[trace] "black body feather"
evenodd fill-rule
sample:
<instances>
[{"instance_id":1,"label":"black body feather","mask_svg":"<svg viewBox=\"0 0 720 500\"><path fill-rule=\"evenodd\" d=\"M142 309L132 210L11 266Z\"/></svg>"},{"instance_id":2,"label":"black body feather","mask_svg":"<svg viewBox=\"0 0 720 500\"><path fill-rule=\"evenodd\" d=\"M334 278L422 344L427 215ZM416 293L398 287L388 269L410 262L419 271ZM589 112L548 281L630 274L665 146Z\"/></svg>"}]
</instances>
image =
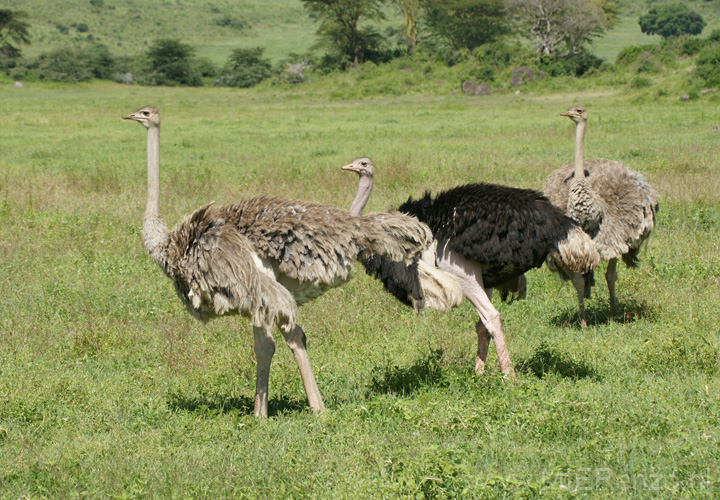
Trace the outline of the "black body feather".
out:
<instances>
[{"instance_id":1,"label":"black body feather","mask_svg":"<svg viewBox=\"0 0 720 500\"><path fill-rule=\"evenodd\" d=\"M433 197L429 191L419 200L410 199L399 207L398 211L413 215L429 226L437 242L448 241L451 250L484 266L483 285L487 288L494 287L535 267L541 266L549 250L566 237L570 229L576 224L538 191L481 183L459 186L443 192Z\"/></svg>"}]
</instances>

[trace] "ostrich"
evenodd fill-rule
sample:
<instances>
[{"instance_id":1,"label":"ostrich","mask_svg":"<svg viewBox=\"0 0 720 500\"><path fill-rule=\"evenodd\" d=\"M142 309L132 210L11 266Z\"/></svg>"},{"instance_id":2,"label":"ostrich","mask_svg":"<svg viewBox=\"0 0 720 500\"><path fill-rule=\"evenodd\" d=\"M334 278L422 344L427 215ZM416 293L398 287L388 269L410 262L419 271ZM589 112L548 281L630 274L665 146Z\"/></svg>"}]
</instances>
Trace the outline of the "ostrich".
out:
<instances>
[{"instance_id":1,"label":"ostrich","mask_svg":"<svg viewBox=\"0 0 720 500\"><path fill-rule=\"evenodd\" d=\"M446 310L459 304L464 296L474 305L480 318L476 325L478 345L475 369L478 374L484 372L490 339L494 340L502 374L512 375L513 369L507 349L500 314L493 306L490 297L493 287L512 280L546 261L551 268L566 275L589 272L601 262L590 239L575 222L550 203L540 192L482 183L458 186L433 196L429 191L419 200L410 199L398 207L398 211L413 215L430 227L434 237L433 245L425 252L415 268L381 258L374 258L366 267L369 273L380 277L387 289L399 298L418 307L428 307L428 295L434 299L454 296L453 288L460 287L459 301L440 301L435 309ZM361 158L341 168L357 172L360 177L359 188L350 213L359 216L372 190L374 167L369 158Z\"/></svg>"},{"instance_id":2,"label":"ostrich","mask_svg":"<svg viewBox=\"0 0 720 500\"><path fill-rule=\"evenodd\" d=\"M377 255L363 261L367 271L383 280L389 291L405 302L411 302L417 313L421 307L446 312L462 303L462 292L456 280L448 280L446 273L438 272L434 262L434 247L427 250L423 258L413 265L419 266L418 271L421 278L418 282L408 282L414 273L407 274L406 270L414 270L413 266L408 267L401 263L396 263ZM359 178L358 191L350 209L351 215L361 216L374 186L375 166L369 158L359 158L341 168L358 173ZM504 303L510 296L510 304L516 299L521 300L526 297L526 276L522 274L496 286ZM395 283L399 278L402 283Z\"/></svg>"},{"instance_id":3,"label":"ostrich","mask_svg":"<svg viewBox=\"0 0 720 500\"><path fill-rule=\"evenodd\" d=\"M361 218L351 217L347 212L331 207L272 197L247 198L227 206L205 205L189 215L170 231L159 214L159 144L160 116L156 107L147 106L123 118L140 122L147 130L148 193L143 225L143 238L146 251L173 282L178 295L191 314L204 321L219 315L238 313L250 318L253 327L257 372L254 415L268 416L268 390L270 365L275 349L272 328L277 326L294 354L311 408L316 412L325 408L308 360L305 334L296 321L298 306L349 280L352 266L357 258L379 253L398 261L411 260L429 245L432 235L427 227L412 217L394 213L369 215Z\"/></svg>"},{"instance_id":4,"label":"ostrich","mask_svg":"<svg viewBox=\"0 0 720 500\"><path fill-rule=\"evenodd\" d=\"M581 106L574 106L560 116L567 116L576 123L575 158L574 164L566 165L550 174L546 182L544 192L551 202L579 223L592 240L602 260L608 261L605 277L608 286L611 316L615 317L617 312L615 288L617 277L617 260L620 256L628 267L636 267L639 262L638 255L643 243L648 239L655 224L656 213L659 209L658 194L655 188L650 185L642 174L627 168L620 162L603 159L584 160L584 138L587 125L587 110ZM572 279L578 295L579 311L582 326L587 327L583 299L588 298L594 281L592 272L585 275L576 274Z\"/></svg>"}]
</instances>

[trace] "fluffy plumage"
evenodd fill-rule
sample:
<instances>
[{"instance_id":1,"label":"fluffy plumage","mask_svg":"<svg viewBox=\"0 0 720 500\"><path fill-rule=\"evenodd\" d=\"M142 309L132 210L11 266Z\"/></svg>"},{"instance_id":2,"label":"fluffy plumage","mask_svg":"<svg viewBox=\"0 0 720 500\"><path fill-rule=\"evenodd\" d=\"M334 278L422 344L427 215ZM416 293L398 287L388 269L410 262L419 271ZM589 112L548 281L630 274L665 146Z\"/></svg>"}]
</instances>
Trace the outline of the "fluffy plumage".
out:
<instances>
[{"instance_id":1,"label":"fluffy plumage","mask_svg":"<svg viewBox=\"0 0 720 500\"><path fill-rule=\"evenodd\" d=\"M570 191L574 178L574 166L570 164L564 166L550 174L545 185L545 194L556 207L565 207L569 216L577 215L581 220L590 221L582 226L591 237L602 259L606 261L615 258L622 258L628 266L634 267L638 265L637 253L644 241L648 239L655 224L656 214L659 210L658 194L641 173L629 169L621 162L603 159L592 159L584 162L585 177L583 182L587 187L580 193L571 197ZM575 208L581 203L585 206L589 205L589 200L594 200L594 205L583 210ZM593 214L589 217L578 216L577 213ZM579 202L574 203L572 197Z\"/></svg>"},{"instance_id":2,"label":"fluffy plumage","mask_svg":"<svg viewBox=\"0 0 720 500\"><path fill-rule=\"evenodd\" d=\"M615 281L617 277L616 262L619 257L631 268L639 264L638 254L644 242L648 239L655 224L656 214L659 210L658 194L641 173L629 169L620 162L603 159L584 160L584 140L587 123L587 111L581 106L572 106L564 115L576 122L575 163L566 165L550 174L546 182L544 192L552 203L578 222L586 233L592 237L592 241L602 259L608 261L606 276L610 297L611 315L616 315ZM572 280L578 292L579 309L582 325L586 326L583 299L590 296L590 288L595 281L591 273L582 277L576 276Z\"/></svg>"},{"instance_id":3,"label":"fluffy plumage","mask_svg":"<svg viewBox=\"0 0 720 500\"><path fill-rule=\"evenodd\" d=\"M476 326L479 341L476 371L484 370L489 334L495 341L503 373L512 373L512 367L504 343L502 325L489 297L492 288L502 285L509 294L512 290L524 295L524 272L546 261L554 269L569 276L576 272L588 272L598 265L599 257L589 238L575 222L550 203L542 194L535 191L481 183L459 186L433 196L429 191L420 199L410 199L398 207L398 211L413 215L431 228L435 242L415 265L409 266L380 257L364 262L367 272L381 280L386 288L403 302L411 304L418 310L424 307L445 311L460 304L464 295L474 304L481 319ZM361 158L342 168L360 173L360 184L352 207L364 207L372 187L374 168L369 158Z\"/></svg>"},{"instance_id":4,"label":"fluffy plumage","mask_svg":"<svg viewBox=\"0 0 720 500\"><path fill-rule=\"evenodd\" d=\"M443 192L434 197L428 192L418 200L410 199L398 207L399 211L413 215L428 225L437 241L448 241L449 248L484 266L483 283L486 288L494 287L532 268L541 266L551 250L556 249L558 244L567 238L575 223L552 205L546 197L536 191L481 183L463 185ZM587 255L581 253L576 258L577 262L568 258L568 265L587 271L592 268L592 260L585 262Z\"/></svg>"},{"instance_id":5,"label":"fluffy plumage","mask_svg":"<svg viewBox=\"0 0 720 500\"><path fill-rule=\"evenodd\" d=\"M405 225L399 227L397 214L374 214L358 218L349 217L346 212L332 207L270 197L254 197L226 206L208 205L197 210L179 224L167 237L167 249L162 258L166 272L173 281L183 302L194 315L202 319L233 312L249 316L253 325L268 327L275 324L286 331L294 325L296 305L290 305L289 300L301 305L349 279L356 258L382 254L401 261L411 259L430 243L431 235L426 227L404 216Z\"/></svg>"},{"instance_id":6,"label":"fluffy plumage","mask_svg":"<svg viewBox=\"0 0 720 500\"><path fill-rule=\"evenodd\" d=\"M144 244L151 257L171 279L182 302L195 317L204 320L224 314L239 314L249 317L254 328L257 375L255 415L267 416L269 368L275 350L271 327L278 326L296 358L311 408L316 411L324 410L324 406L307 357L305 334L296 322L299 305L350 279L352 267L357 258L380 254L401 262L410 262L421 255L431 242L432 236L427 226L408 216L395 213L383 213L357 217L333 207L271 197L254 197L226 206L207 205L197 210L169 231L159 212L159 139L160 115L156 107L145 107L124 118L139 121L148 129L148 195L143 228Z\"/></svg>"}]
</instances>

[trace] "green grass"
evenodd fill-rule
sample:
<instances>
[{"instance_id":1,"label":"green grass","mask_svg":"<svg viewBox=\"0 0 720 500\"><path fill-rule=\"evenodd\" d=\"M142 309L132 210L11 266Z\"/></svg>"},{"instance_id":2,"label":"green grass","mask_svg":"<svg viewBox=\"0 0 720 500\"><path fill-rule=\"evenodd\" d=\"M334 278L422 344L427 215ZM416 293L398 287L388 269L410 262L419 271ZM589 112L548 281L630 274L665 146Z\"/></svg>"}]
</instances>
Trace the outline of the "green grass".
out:
<instances>
[{"instance_id":1,"label":"green grass","mask_svg":"<svg viewBox=\"0 0 720 500\"><path fill-rule=\"evenodd\" d=\"M290 53L306 54L316 42L317 22L309 16L300 0L243 0L203 2L196 0L105 0L102 8L95 7L86 0L68 0L61 3L44 0L26 0L19 6L12 6L13 9L26 11L29 15L28 21L31 25L32 45L22 47L24 56L33 57L60 47L98 43L106 45L113 55L132 56L146 49L151 42L159 38L177 38L195 48L197 56L207 58L217 65L223 65L234 48L260 47L265 49L264 56L276 61L287 58ZM388 19L377 24L381 28L401 24L396 13L387 8ZM74 26L85 23L89 30L80 34ZM58 29L58 25L68 29L65 33Z\"/></svg>"},{"instance_id":2,"label":"green grass","mask_svg":"<svg viewBox=\"0 0 720 500\"><path fill-rule=\"evenodd\" d=\"M290 52L305 53L314 42L315 24L308 16L299 0L273 0L272 5L260 0L202 2L190 0L130 0L121 2L106 0L101 8L93 7L88 0L70 0L60 3L43 0L27 0L20 9L28 12L33 44L23 48L23 53L30 56L72 44L88 44L88 35L92 36L91 42L106 44L114 55L134 55L143 50L154 40L160 38L178 38L196 48L198 57L206 57L218 64L223 64L234 48L260 46L266 48L265 55L274 60L286 57ZM90 31L81 34L71 25L85 23ZM217 25L224 19L230 20L236 27ZM57 29L58 24L68 28L67 34Z\"/></svg>"},{"instance_id":3,"label":"green grass","mask_svg":"<svg viewBox=\"0 0 720 500\"><path fill-rule=\"evenodd\" d=\"M14 90L5 79L0 97L3 116L0 140L0 492L2 498L538 498L716 498L720 492L720 369L718 365L720 286L719 138L710 128L720 121L716 97L709 95L687 103L619 88L469 98L465 96L407 96L338 100L267 87L256 90L142 88L103 83L72 86L30 84ZM143 252L140 231L146 184L144 129L119 117L146 104L157 104L163 114L161 210L170 225L210 199L222 203L253 194L275 194L348 207L356 190L356 177L338 169L358 155L370 155L379 171L368 211L383 210L429 188L436 190L475 180L540 189L550 171L572 159L573 123L557 115L573 103L583 103L591 113L586 154L622 160L643 173L662 191L658 225L638 270L620 268L617 288L622 318L611 322L601 268L588 307L590 328L579 329L573 288L541 269L530 272L528 299L509 306L498 302L518 380L503 381L491 352L488 374L474 375L475 315L467 304L447 315L425 312L416 317L358 269L354 280L301 308L300 321L308 335L310 360L329 411L317 416L310 414L293 357L280 338L271 376L270 420L253 419L254 371L251 330L246 320L225 317L205 325L195 322L182 308L169 282Z\"/></svg>"}]
</instances>

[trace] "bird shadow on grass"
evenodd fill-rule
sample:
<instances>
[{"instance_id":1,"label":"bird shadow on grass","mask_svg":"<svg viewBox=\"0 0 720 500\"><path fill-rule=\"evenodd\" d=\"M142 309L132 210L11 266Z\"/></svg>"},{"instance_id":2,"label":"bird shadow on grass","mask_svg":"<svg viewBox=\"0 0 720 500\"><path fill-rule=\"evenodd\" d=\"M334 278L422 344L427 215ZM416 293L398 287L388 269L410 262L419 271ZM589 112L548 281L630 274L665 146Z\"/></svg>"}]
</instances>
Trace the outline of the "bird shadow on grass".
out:
<instances>
[{"instance_id":1,"label":"bird shadow on grass","mask_svg":"<svg viewBox=\"0 0 720 500\"><path fill-rule=\"evenodd\" d=\"M372 373L372 379L368 385L367 390L368 395L373 394L395 394L404 396L414 393L424 387L437 385L443 379L443 372L441 364L444 352L440 349L430 351L426 356L407 367L390 366L376 367Z\"/></svg>"},{"instance_id":2,"label":"bird shadow on grass","mask_svg":"<svg viewBox=\"0 0 720 500\"><path fill-rule=\"evenodd\" d=\"M582 360L578 361L572 359L557 349L543 341L529 358L519 361L516 365L517 371L527 374L532 374L539 378L543 378L548 375L555 374L563 378L567 378L576 380L585 379L594 379L598 380L601 378L591 366Z\"/></svg>"},{"instance_id":3,"label":"bird shadow on grass","mask_svg":"<svg viewBox=\"0 0 720 500\"><path fill-rule=\"evenodd\" d=\"M242 396L238 397L213 393L197 393L190 395L179 393L170 393L167 397L168 408L176 412L189 412L204 416L210 416L235 412L242 414L252 414L254 410L254 398ZM308 407L307 401L280 396L270 398L268 404L268 416L274 416L279 414L301 412L306 411Z\"/></svg>"},{"instance_id":4,"label":"bird shadow on grass","mask_svg":"<svg viewBox=\"0 0 720 500\"><path fill-rule=\"evenodd\" d=\"M593 326L606 324L613 322L625 324L634 322L643 319L653 319L656 315L654 310L647 302L630 299L626 301L617 301L617 308L618 314L614 317L611 316L609 304L607 300L600 305L588 305L589 300L585 299L585 306L586 319L588 326ZM550 319L550 324L559 327L569 327L578 329L582 329L577 307L568 309Z\"/></svg>"}]
</instances>

